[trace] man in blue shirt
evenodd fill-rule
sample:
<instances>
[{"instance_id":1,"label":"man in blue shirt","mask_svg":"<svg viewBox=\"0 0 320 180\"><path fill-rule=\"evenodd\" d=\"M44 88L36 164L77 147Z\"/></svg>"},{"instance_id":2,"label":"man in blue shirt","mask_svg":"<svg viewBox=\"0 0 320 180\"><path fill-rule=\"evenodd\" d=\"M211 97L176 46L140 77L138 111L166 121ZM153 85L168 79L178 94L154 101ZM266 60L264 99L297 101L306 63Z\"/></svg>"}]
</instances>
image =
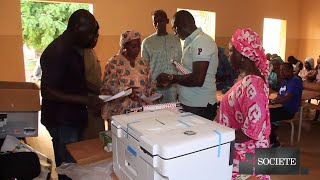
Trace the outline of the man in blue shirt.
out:
<instances>
[{"instance_id":1,"label":"man in blue shirt","mask_svg":"<svg viewBox=\"0 0 320 180\"><path fill-rule=\"evenodd\" d=\"M218 63L218 50L215 41L208 35L204 33L201 29L196 27L194 17L188 11L180 10L174 16L172 22L172 28L174 32L181 40L185 40L183 50L181 63L191 73L183 75L178 75L162 73L157 77L158 85L167 86L174 83L178 84L178 95L184 111L190 112L208 119L213 120L216 115L217 104L215 79Z\"/></svg>"},{"instance_id":2,"label":"man in blue shirt","mask_svg":"<svg viewBox=\"0 0 320 180\"><path fill-rule=\"evenodd\" d=\"M270 143L272 147L276 147L280 146L280 144L277 140L276 130L277 128L277 121L292 119L297 111L299 110L300 103L301 101L302 91L303 87L301 78L295 76L293 72L293 68L292 64L288 63L283 63L280 67L280 74L283 79L279 90L278 93L277 97L269 102L272 104L282 104L282 107L274 108L270 108L270 119L272 123L270 138Z\"/></svg>"}]
</instances>

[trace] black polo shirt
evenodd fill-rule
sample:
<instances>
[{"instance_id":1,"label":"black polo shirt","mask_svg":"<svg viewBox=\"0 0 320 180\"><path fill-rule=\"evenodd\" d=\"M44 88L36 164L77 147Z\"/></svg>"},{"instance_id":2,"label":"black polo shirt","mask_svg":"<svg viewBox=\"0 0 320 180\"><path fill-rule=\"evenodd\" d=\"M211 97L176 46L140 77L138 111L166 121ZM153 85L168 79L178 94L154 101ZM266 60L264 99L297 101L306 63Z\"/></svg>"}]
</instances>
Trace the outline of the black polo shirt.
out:
<instances>
[{"instance_id":1,"label":"black polo shirt","mask_svg":"<svg viewBox=\"0 0 320 180\"><path fill-rule=\"evenodd\" d=\"M47 87L67 93L77 95L87 96L87 89L85 77L83 53L83 49L78 48L75 44L75 40L67 29L62 35L57 38L46 48L41 57L40 60L42 72L41 85L41 90L43 87ZM87 109L85 105L70 103L63 103L43 98L42 100L41 113L41 123L47 127L69 126L74 127L86 127L88 119L87 118Z\"/></svg>"}]
</instances>

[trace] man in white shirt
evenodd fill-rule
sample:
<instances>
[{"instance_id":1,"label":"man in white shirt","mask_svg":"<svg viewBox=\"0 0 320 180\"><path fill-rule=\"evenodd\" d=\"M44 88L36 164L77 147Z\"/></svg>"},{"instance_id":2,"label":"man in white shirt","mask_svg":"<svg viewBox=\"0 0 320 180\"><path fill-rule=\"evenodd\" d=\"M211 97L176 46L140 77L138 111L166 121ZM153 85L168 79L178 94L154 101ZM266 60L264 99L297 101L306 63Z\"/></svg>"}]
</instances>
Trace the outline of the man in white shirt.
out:
<instances>
[{"instance_id":1,"label":"man in white shirt","mask_svg":"<svg viewBox=\"0 0 320 180\"><path fill-rule=\"evenodd\" d=\"M172 28L177 36L182 40L185 40L184 45L182 59L182 63L185 68L191 72L190 74L182 75L178 75L162 73L157 78L159 85L163 86L167 86L174 83L178 83L178 90L179 100L181 103L184 111L188 111L208 119L212 120L215 118L217 105L215 77L218 64L218 51L217 46L213 39L208 35L204 33L201 29L196 27L194 17L188 11L182 10L175 14L172 21Z\"/></svg>"}]
</instances>

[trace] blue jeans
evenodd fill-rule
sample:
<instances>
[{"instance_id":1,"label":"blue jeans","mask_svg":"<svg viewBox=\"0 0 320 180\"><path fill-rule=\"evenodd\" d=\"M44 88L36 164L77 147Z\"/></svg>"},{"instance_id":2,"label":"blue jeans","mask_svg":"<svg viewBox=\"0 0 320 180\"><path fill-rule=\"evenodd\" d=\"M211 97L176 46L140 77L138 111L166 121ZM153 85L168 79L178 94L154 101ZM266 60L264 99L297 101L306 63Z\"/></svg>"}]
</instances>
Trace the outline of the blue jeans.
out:
<instances>
[{"instance_id":1,"label":"blue jeans","mask_svg":"<svg viewBox=\"0 0 320 180\"><path fill-rule=\"evenodd\" d=\"M62 162L66 162L71 163L75 162L74 160L66 148L66 145L71 143L78 142L83 131L83 128L79 128L67 127L62 126L62 127L49 128L49 126L47 129L52 137L52 141L54 150L56 166L60 166Z\"/></svg>"}]
</instances>

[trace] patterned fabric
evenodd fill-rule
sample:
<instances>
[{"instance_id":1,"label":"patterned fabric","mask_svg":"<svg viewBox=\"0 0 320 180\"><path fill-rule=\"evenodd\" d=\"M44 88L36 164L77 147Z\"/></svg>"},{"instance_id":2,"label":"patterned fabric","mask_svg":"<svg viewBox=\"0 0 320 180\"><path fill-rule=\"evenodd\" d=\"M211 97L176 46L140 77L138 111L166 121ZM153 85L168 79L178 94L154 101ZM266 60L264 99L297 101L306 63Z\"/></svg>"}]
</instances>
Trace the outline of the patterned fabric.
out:
<instances>
[{"instance_id":1,"label":"patterned fabric","mask_svg":"<svg viewBox=\"0 0 320 180\"><path fill-rule=\"evenodd\" d=\"M272 60L276 60L281 64L285 63L284 62L280 56L277 57Z\"/></svg>"},{"instance_id":2,"label":"patterned fabric","mask_svg":"<svg viewBox=\"0 0 320 180\"><path fill-rule=\"evenodd\" d=\"M312 70L314 67L314 59L310 57L309 57L305 59L305 62L308 62L311 66Z\"/></svg>"},{"instance_id":3,"label":"patterned fabric","mask_svg":"<svg viewBox=\"0 0 320 180\"><path fill-rule=\"evenodd\" d=\"M260 72L265 78L267 82L267 80L269 73L269 65L266 57L265 52L262 46L262 43L258 34L249 28L245 29L237 29L233 36L231 40L234 47L244 56L255 62L255 66L256 65L260 71Z\"/></svg>"},{"instance_id":4,"label":"patterned fabric","mask_svg":"<svg viewBox=\"0 0 320 180\"><path fill-rule=\"evenodd\" d=\"M122 33L120 37L120 48L119 53L120 55L123 51L124 53L124 45L128 42L132 40L139 39L141 38L140 33L135 31L127 31L123 33Z\"/></svg>"},{"instance_id":5,"label":"patterned fabric","mask_svg":"<svg viewBox=\"0 0 320 180\"><path fill-rule=\"evenodd\" d=\"M155 81L160 73L177 74L177 70L170 60L175 60L179 62L181 61L182 51L180 40L176 36L172 34L162 35L164 36L159 36L156 34L152 34L152 35L144 39L142 43L141 55L147 60L149 61L152 74L152 80ZM163 97L160 103L177 102L177 91L176 84L172 84L171 86L164 88L157 88L157 91L161 93Z\"/></svg>"},{"instance_id":6,"label":"patterned fabric","mask_svg":"<svg viewBox=\"0 0 320 180\"><path fill-rule=\"evenodd\" d=\"M236 78L238 77L238 74L236 70L231 65L228 59L228 58L224 52L224 48L220 47L218 47L218 54L219 62L216 75L216 86L218 90L226 89L232 87Z\"/></svg>"},{"instance_id":7,"label":"patterned fabric","mask_svg":"<svg viewBox=\"0 0 320 180\"><path fill-rule=\"evenodd\" d=\"M220 107L219 115L217 119L219 123L234 129L241 129L243 133L252 139L243 143L235 143L233 175L233 180L241 178L239 172L239 161L245 161L245 154L248 152L255 153L255 148L269 148L270 122L268 99L269 95L268 85L261 77L253 75L248 75L236 83L224 96L221 102ZM267 175L255 175L263 180L267 180L271 177Z\"/></svg>"},{"instance_id":8,"label":"patterned fabric","mask_svg":"<svg viewBox=\"0 0 320 180\"><path fill-rule=\"evenodd\" d=\"M316 83L320 83L320 67L319 63L316 67L317 73L316 80L315 81Z\"/></svg>"},{"instance_id":9,"label":"patterned fabric","mask_svg":"<svg viewBox=\"0 0 320 180\"><path fill-rule=\"evenodd\" d=\"M138 93L142 93L147 96L152 95L155 91L155 84L151 81L149 71L149 66L146 60L142 59L144 58L137 57L135 61L135 67L131 67L130 63L122 54L117 54L109 60L105 68L103 80L103 84L101 89L101 93L105 95L115 94L121 91L123 91L131 87L137 87ZM142 100L136 101L127 96L128 97L119 98L105 104L102 109L102 117L105 119L109 119L113 115L123 114L127 110L145 105L146 104Z\"/></svg>"},{"instance_id":10,"label":"patterned fabric","mask_svg":"<svg viewBox=\"0 0 320 180\"><path fill-rule=\"evenodd\" d=\"M276 72L272 72L274 71L270 72L269 76L268 77L268 81L270 88L274 89L272 90L277 90L278 86L278 80Z\"/></svg>"}]
</instances>

